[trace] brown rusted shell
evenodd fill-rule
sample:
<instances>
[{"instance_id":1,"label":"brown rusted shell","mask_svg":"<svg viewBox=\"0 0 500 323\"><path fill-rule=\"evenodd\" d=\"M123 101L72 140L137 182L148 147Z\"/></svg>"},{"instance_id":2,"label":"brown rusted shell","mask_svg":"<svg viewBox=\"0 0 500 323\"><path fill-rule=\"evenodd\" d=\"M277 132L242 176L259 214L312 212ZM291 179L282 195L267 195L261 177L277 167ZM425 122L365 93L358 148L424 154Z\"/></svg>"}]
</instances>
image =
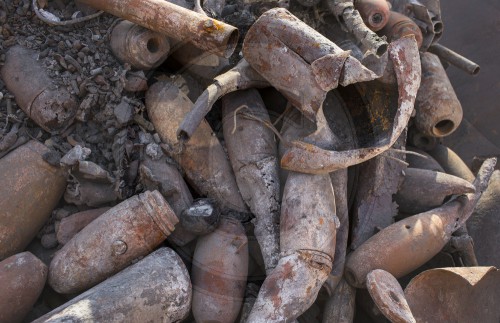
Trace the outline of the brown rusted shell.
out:
<instances>
[{"instance_id":1,"label":"brown rusted shell","mask_svg":"<svg viewBox=\"0 0 500 323\"><path fill-rule=\"evenodd\" d=\"M27 313L29 312L41 293L46 281L48 269L46 265L39 259L29 252L24 252L12 256L0 262L0 284L1 288L0 297L0 322L11 323L21 322Z\"/></svg>"},{"instance_id":2,"label":"brown rusted shell","mask_svg":"<svg viewBox=\"0 0 500 323\"><path fill-rule=\"evenodd\" d=\"M248 260L248 241L243 227L239 221L223 217L219 226L214 232L199 238L193 259L192 271L193 291L193 304L192 311L196 322L212 322L229 323L235 321L242 305L247 280Z\"/></svg>"},{"instance_id":3,"label":"brown rusted shell","mask_svg":"<svg viewBox=\"0 0 500 323\"><path fill-rule=\"evenodd\" d=\"M38 53L32 50L19 46L13 46L7 51L5 63L1 70L1 76L8 90L14 94L17 103L27 116L42 128L47 131L59 131L63 130L71 124L75 117L78 106L76 98L69 93L64 87L56 87L39 60L37 60Z\"/></svg>"},{"instance_id":4,"label":"brown rusted shell","mask_svg":"<svg viewBox=\"0 0 500 323\"><path fill-rule=\"evenodd\" d=\"M151 86L146 95L146 103L148 114L163 142L171 148L170 156L177 161L186 174L189 183L201 194L214 199L222 209L233 209L239 211L246 211L246 206L238 190L233 171L221 144L213 132L209 124L204 119L190 140L181 146L177 138L176 131L185 116L193 107L193 103L176 86L169 82L159 82Z\"/></svg>"},{"instance_id":5,"label":"brown rusted shell","mask_svg":"<svg viewBox=\"0 0 500 323\"><path fill-rule=\"evenodd\" d=\"M104 208L93 209L76 213L69 216L61 220L56 233L58 242L63 245L67 243L71 239L86 226L98 217L110 209L110 207L102 207Z\"/></svg>"},{"instance_id":6,"label":"brown rusted shell","mask_svg":"<svg viewBox=\"0 0 500 323\"><path fill-rule=\"evenodd\" d=\"M110 46L113 53L122 63L129 63L133 68L144 70L149 70L158 66L167 58L170 52L170 45L168 39L165 35L152 31L125 20L120 22L114 27L110 37Z\"/></svg>"},{"instance_id":7,"label":"brown rusted shell","mask_svg":"<svg viewBox=\"0 0 500 323\"><path fill-rule=\"evenodd\" d=\"M162 242L166 239L178 221L176 215L158 191L147 191L130 198L110 209L88 225L56 253L50 265L49 278L49 285L59 293L76 293L92 287L131 264L134 260L149 253Z\"/></svg>"},{"instance_id":8,"label":"brown rusted shell","mask_svg":"<svg viewBox=\"0 0 500 323\"><path fill-rule=\"evenodd\" d=\"M416 115L414 119L416 127L423 133L428 136L441 137L447 136L456 130L462 121L463 113L461 105L443 66L438 56L427 52L421 54L422 74L421 85L417 94L415 105Z\"/></svg>"},{"instance_id":9,"label":"brown rusted shell","mask_svg":"<svg viewBox=\"0 0 500 323\"><path fill-rule=\"evenodd\" d=\"M64 171L45 162L41 156L50 150L39 142L33 140L19 147L0 159L0 173L2 177L0 191L0 260L22 251L36 235L46 221L64 193L66 182Z\"/></svg>"},{"instance_id":10,"label":"brown rusted shell","mask_svg":"<svg viewBox=\"0 0 500 323\"><path fill-rule=\"evenodd\" d=\"M494 267L455 267L428 270L413 278L405 290L406 298L417 322L500 322L500 316L500 271Z\"/></svg>"},{"instance_id":11,"label":"brown rusted shell","mask_svg":"<svg viewBox=\"0 0 500 323\"><path fill-rule=\"evenodd\" d=\"M81 0L80 2L91 6L132 22L149 29L179 40L188 41L202 49L213 52L220 56L229 57L232 55L237 44L239 36L238 29L230 25L177 5L169 1L157 0L141 1L143 0L110 0L106 1L96 0Z\"/></svg>"},{"instance_id":12,"label":"brown rusted shell","mask_svg":"<svg viewBox=\"0 0 500 323\"><path fill-rule=\"evenodd\" d=\"M390 13L389 3L385 0L355 0L354 3L355 8L358 10L361 16L367 27L373 31L377 31L383 28L387 23L389 19Z\"/></svg>"},{"instance_id":13,"label":"brown rusted shell","mask_svg":"<svg viewBox=\"0 0 500 323\"><path fill-rule=\"evenodd\" d=\"M422 47L423 37L422 32L418 26L408 17L404 15L394 11L390 11L389 19L384 28L382 28L379 32L380 35L386 36L389 42L396 40L409 35L414 35L415 39L416 39L418 48Z\"/></svg>"},{"instance_id":14,"label":"brown rusted shell","mask_svg":"<svg viewBox=\"0 0 500 323\"><path fill-rule=\"evenodd\" d=\"M161 248L112 277L34 321L34 323L49 322L149 322L179 322L186 318L189 313L191 305L192 288L188 272L180 257L172 250L168 248Z\"/></svg>"},{"instance_id":15,"label":"brown rusted shell","mask_svg":"<svg viewBox=\"0 0 500 323\"><path fill-rule=\"evenodd\" d=\"M474 175L467 165L465 163L454 151L447 147L443 145L439 144L433 149L427 152L442 166L446 173L462 178L470 182L474 181Z\"/></svg>"}]
</instances>

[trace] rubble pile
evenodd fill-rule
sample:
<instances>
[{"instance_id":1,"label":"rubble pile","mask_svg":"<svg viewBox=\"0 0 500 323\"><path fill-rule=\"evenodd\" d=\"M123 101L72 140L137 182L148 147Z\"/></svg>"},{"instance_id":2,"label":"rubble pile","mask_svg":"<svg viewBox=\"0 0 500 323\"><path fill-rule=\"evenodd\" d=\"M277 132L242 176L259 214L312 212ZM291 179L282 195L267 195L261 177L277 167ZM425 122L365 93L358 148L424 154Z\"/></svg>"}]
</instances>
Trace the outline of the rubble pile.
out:
<instances>
[{"instance_id":1,"label":"rubble pile","mask_svg":"<svg viewBox=\"0 0 500 323\"><path fill-rule=\"evenodd\" d=\"M475 174L441 139L454 132L462 121L462 107L444 69L451 64L474 76L480 66L438 43L444 29L439 0L238 0L176 1L7 0L0 3L0 236L0 322L476 322L499 322L500 291L499 222L490 221L500 206L496 158L485 158Z\"/></svg>"}]
</instances>

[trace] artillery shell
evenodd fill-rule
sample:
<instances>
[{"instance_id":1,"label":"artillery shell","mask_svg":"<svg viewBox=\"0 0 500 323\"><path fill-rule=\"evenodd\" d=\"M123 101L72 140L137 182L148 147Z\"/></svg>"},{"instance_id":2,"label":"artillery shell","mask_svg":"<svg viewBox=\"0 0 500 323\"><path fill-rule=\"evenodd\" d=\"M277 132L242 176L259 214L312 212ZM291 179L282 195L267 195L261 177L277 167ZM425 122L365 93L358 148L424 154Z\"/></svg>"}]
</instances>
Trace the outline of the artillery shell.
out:
<instances>
[{"instance_id":1,"label":"artillery shell","mask_svg":"<svg viewBox=\"0 0 500 323\"><path fill-rule=\"evenodd\" d=\"M411 168L407 168L405 172L404 180L395 196L395 200L399 206L399 210L405 213L412 214L421 213L442 205L446 197L452 195L459 195L467 193L471 193L475 191L475 187L469 182L461 178L444 173L421 169Z\"/></svg>"},{"instance_id":2,"label":"artillery shell","mask_svg":"<svg viewBox=\"0 0 500 323\"><path fill-rule=\"evenodd\" d=\"M333 294L330 297L325 306L323 314L323 323L352 323L354 318L356 289L351 286L342 278L339 283Z\"/></svg>"},{"instance_id":3,"label":"artillery shell","mask_svg":"<svg viewBox=\"0 0 500 323\"><path fill-rule=\"evenodd\" d=\"M394 11L390 11L389 18L384 28L382 28L379 32L380 35L386 36L389 42L396 40L408 35L414 35L415 39L416 39L418 48L422 47L423 37L422 32L418 26L408 17L404 15Z\"/></svg>"},{"instance_id":4,"label":"artillery shell","mask_svg":"<svg viewBox=\"0 0 500 323\"><path fill-rule=\"evenodd\" d=\"M164 143L170 147L169 155L177 161L186 174L189 183L201 194L215 199L222 210L233 209L237 211L246 211L246 207L238 189L231 166L221 145L208 123L204 120L188 142L181 144L177 138L176 131L184 117L193 107L193 103L175 86L169 82L156 82L148 91L146 95L146 104L149 116Z\"/></svg>"},{"instance_id":5,"label":"artillery shell","mask_svg":"<svg viewBox=\"0 0 500 323\"><path fill-rule=\"evenodd\" d=\"M191 304L192 288L188 272L181 259L174 251L168 248L161 248L112 277L34 321L34 323L49 322L91 322L178 322L187 317Z\"/></svg>"},{"instance_id":6,"label":"artillery shell","mask_svg":"<svg viewBox=\"0 0 500 323\"><path fill-rule=\"evenodd\" d=\"M427 52L421 54L422 72L422 79L420 88L417 94L415 105L416 112L415 121L415 126L425 135L437 137L443 137L452 133L460 125L463 115L462 107L458 99L439 57L433 54Z\"/></svg>"},{"instance_id":7,"label":"artillery shell","mask_svg":"<svg viewBox=\"0 0 500 323\"><path fill-rule=\"evenodd\" d=\"M126 267L139 257L146 255L166 239L178 221L174 212L158 191L147 191L130 198L112 208L88 225L81 231L60 250L56 254L50 265L49 278L49 285L59 293L76 293L89 288L97 284Z\"/></svg>"},{"instance_id":8,"label":"artillery shell","mask_svg":"<svg viewBox=\"0 0 500 323\"><path fill-rule=\"evenodd\" d=\"M412 147L407 145L406 150L417 153L423 156L419 156L412 154L406 154L406 160L409 165L408 167L412 168L423 169L439 172L445 173L443 168L433 157L426 152L417 148Z\"/></svg>"},{"instance_id":9,"label":"artillery shell","mask_svg":"<svg viewBox=\"0 0 500 323\"><path fill-rule=\"evenodd\" d=\"M0 285L2 286L0 294L0 322L11 323L21 322L27 313L29 312L41 293L46 281L48 269L44 263L29 252L24 252L12 256L0 262Z\"/></svg>"},{"instance_id":10,"label":"artillery shell","mask_svg":"<svg viewBox=\"0 0 500 323\"><path fill-rule=\"evenodd\" d=\"M464 179L470 182L474 181L474 175L467 165L465 163L454 151L447 147L443 145L437 145L436 147L428 152L443 168L447 173Z\"/></svg>"},{"instance_id":11,"label":"artillery shell","mask_svg":"<svg viewBox=\"0 0 500 323\"><path fill-rule=\"evenodd\" d=\"M2 174L2 184L0 188L0 261L16 253L23 251L47 220L64 193L66 182L64 171L45 162L41 156L50 150L39 142L32 140L11 152L0 160L0 174Z\"/></svg>"},{"instance_id":12,"label":"artillery shell","mask_svg":"<svg viewBox=\"0 0 500 323\"><path fill-rule=\"evenodd\" d=\"M93 209L81 212L76 213L62 219L57 229L57 239L60 244L64 245L86 226L98 217L110 209L109 207L102 207L104 208Z\"/></svg>"},{"instance_id":13,"label":"artillery shell","mask_svg":"<svg viewBox=\"0 0 500 323\"><path fill-rule=\"evenodd\" d=\"M17 103L27 116L42 128L47 131L61 131L68 127L74 120L78 106L76 98L69 93L65 88L55 86L40 61L37 60L38 53L29 49L19 46L14 46L9 49L6 54L6 60L1 71L1 76L8 90L14 94Z\"/></svg>"},{"instance_id":14,"label":"artillery shell","mask_svg":"<svg viewBox=\"0 0 500 323\"><path fill-rule=\"evenodd\" d=\"M278 171L277 143L274 138L274 134L264 123L271 123L267 110L257 90L240 91L223 96L223 125L224 137L228 153L236 178L237 183L243 198L256 218L255 225L255 235L259 243L265 264L267 274L276 266L279 258L279 237L280 185Z\"/></svg>"},{"instance_id":15,"label":"artillery shell","mask_svg":"<svg viewBox=\"0 0 500 323\"><path fill-rule=\"evenodd\" d=\"M373 31L377 31L383 28L387 23L389 19L390 13L389 3L385 0L355 0L354 3L355 8L358 10L363 20L367 26L369 28Z\"/></svg>"},{"instance_id":16,"label":"artillery shell","mask_svg":"<svg viewBox=\"0 0 500 323\"><path fill-rule=\"evenodd\" d=\"M160 65L168 57L170 50L170 45L167 37L162 34L152 31L125 20L120 22L114 27L110 37L110 45L113 53L122 63L129 63L133 68L144 70L150 70Z\"/></svg>"},{"instance_id":17,"label":"artillery shell","mask_svg":"<svg viewBox=\"0 0 500 323\"><path fill-rule=\"evenodd\" d=\"M242 305L247 280L248 260L248 241L243 227L239 221L228 218L223 218L217 230L198 239L193 261L192 273L193 289L193 314L197 322L235 322Z\"/></svg>"}]
</instances>

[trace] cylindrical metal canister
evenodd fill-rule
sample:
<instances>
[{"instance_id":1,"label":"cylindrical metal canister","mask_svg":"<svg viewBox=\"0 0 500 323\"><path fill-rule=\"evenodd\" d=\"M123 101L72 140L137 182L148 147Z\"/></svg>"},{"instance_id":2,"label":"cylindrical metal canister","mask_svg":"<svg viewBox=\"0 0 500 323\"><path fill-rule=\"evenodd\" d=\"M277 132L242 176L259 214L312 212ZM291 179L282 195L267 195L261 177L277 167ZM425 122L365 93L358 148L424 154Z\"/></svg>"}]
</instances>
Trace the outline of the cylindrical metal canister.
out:
<instances>
[{"instance_id":1,"label":"cylindrical metal canister","mask_svg":"<svg viewBox=\"0 0 500 323\"><path fill-rule=\"evenodd\" d=\"M212 322L229 323L235 321L242 305L247 280L248 260L248 241L243 227L239 221L228 218L223 218L219 226L214 232L199 238L193 259L192 275L193 287L193 314L196 322Z\"/></svg>"},{"instance_id":2,"label":"cylindrical metal canister","mask_svg":"<svg viewBox=\"0 0 500 323\"><path fill-rule=\"evenodd\" d=\"M59 225L56 230L56 234L58 242L63 245L69 241L80 231L86 226L98 217L110 209L110 207L102 207L104 208L92 209L76 213L69 216L61 220Z\"/></svg>"},{"instance_id":3,"label":"cylindrical metal canister","mask_svg":"<svg viewBox=\"0 0 500 323\"><path fill-rule=\"evenodd\" d=\"M0 189L0 261L16 253L23 251L45 223L53 210L64 193L66 181L63 170L50 165L42 159L42 155L50 150L42 144L33 140L9 153L0 160L0 173L2 177Z\"/></svg>"},{"instance_id":4,"label":"cylindrical metal canister","mask_svg":"<svg viewBox=\"0 0 500 323\"><path fill-rule=\"evenodd\" d=\"M12 256L0 262L0 322L12 323L21 322L25 316L29 312L41 293L46 281L48 269L46 265L39 259L29 252L24 252Z\"/></svg>"},{"instance_id":5,"label":"cylindrical metal canister","mask_svg":"<svg viewBox=\"0 0 500 323\"><path fill-rule=\"evenodd\" d=\"M37 59L38 53L32 50L19 46L15 46L10 48L6 55L6 60L1 70L1 76L8 90L14 94L17 103L26 115L46 131L60 131L66 128L73 122L78 106L76 98L72 95L64 88L56 86L48 75L45 69Z\"/></svg>"},{"instance_id":6,"label":"cylindrical metal canister","mask_svg":"<svg viewBox=\"0 0 500 323\"><path fill-rule=\"evenodd\" d=\"M49 278L49 283L53 289L60 293L77 293L97 284L131 264L134 260L149 253L169 236L178 220L175 214L163 197L158 191L147 191L141 194L129 198L106 212L83 229L60 250L56 254L50 265Z\"/></svg>"},{"instance_id":7,"label":"cylindrical metal canister","mask_svg":"<svg viewBox=\"0 0 500 323\"><path fill-rule=\"evenodd\" d=\"M188 272L180 257L172 250L168 248L160 248L143 259L114 276L34 321L34 323L47 322L126 322L130 323L141 322L180 322L188 315L191 304L192 288Z\"/></svg>"},{"instance_id":8,"label":"cylindrical metal canister","mask_svg":"<svg viewBox=\"0 0 500 323\"><path fill-rule=\"evenodd\" d=\"M387 24L379 32L380 35L386 36L389 42L396 40L408 35L414 35L419 49L422 46L423 38L422 32L418 26L408 17L404 15L397 12L391 11L389 17Z\"/></svg>"},{"instance_id":9,"label":"cylindrical metal canister","mask_svg":"<svg viewBox=\"0 0 500 323\"><path fill-rule=\"evenodd\" d=\"M463 114L461 105L453 88L439 57L430 53L426 52L421 54L422 72L422 77L421 84L416 99L415 108L416 112L415 121L415 126L423 133L430 136L439 137L447 136L457 129L462 120Z\"/></svg>"},{"instance_id":10,"label":"cylindrical metal canister","mask_svg":"<svg viewBox=\"0 0 500 323\"><path fill-rule=\"evenodd\" d=\"M361 16L367 27L373 31L377 31L383 28L387 23L389 19L390 13L390 8L388 2L385 0L355 0L354 3L355 8L358 10Z\"/></svg>"},{"instance_id":11,"label":"cylindrical metal canister","mask_svg":"<svg viewBox=\"0 0 500 323\"><path fill-rule=\"evenodd\" d=\"M128 21L124 20L117 24L113 29L110 39L110 45L113 53L120 61L128 63L135 68L145 70L149 70L158 66L168 57L170 50L170 46L168 38L164 35L160 33L152 31Z\"/></svg>"}]
</instances>

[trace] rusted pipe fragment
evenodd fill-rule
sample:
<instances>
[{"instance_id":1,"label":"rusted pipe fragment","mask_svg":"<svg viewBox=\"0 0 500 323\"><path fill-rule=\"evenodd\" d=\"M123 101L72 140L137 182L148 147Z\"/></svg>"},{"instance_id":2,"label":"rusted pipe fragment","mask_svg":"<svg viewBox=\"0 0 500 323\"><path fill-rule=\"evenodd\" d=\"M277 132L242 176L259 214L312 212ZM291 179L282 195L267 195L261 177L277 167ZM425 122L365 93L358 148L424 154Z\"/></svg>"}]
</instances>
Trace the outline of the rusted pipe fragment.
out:
<instances>
[{"instance_id":1,"label":"rusted pipe fragment","mask_svg":"<svg viewBox=\"0 0 500 323\"><path fill-rule=\"evenodd\" d=\"M56 231L56 234L58 242L63 245L69 241L79 232L86 226L101 215L110 209L110 207L102 207L104 208L93 209L76 213L62 219Z\"/></svg>"},{"instance_id":2,"label":"rusted pipe fragment","mask_svg":"<svg viewBox=\"0 0 500 323\"><path fill-rule=\"evenodd\" d=\"M459 267L434 269L426 271L413 278L405 290L406 298L417 322L439 322L443 321L456 322L498 322L500 318L500 309L498 305L500 301L500 271L494 267ZM442 302L444 296L446 301Z\"/></svg>"},{"instance_id":3,"label":"rusted pipe fragment","mask_svg":"<svg viewBox=\"0 0 500 323\"><path fill-rule=\"evenodd\" d=\"M13 46L7 51L5 63L1 70L1 76L8 90L14 94L17 103L21 109L25 112L28 117L45 130L51 132L58 132L63 130L69 126L74 120L78 106L76 98L69 93L65 88L57 87L49 76L47 72L38 59L38 53L32 50L19 46Z\"/></svg>"},{"instance_id":4,"label":"rusted pipe fragment","mask_svg":"<svg viewBox=\"0 0 500 323\"><path fill-rule=\"evenodd\" d=\"M367 276L366 286L372 298L379 309L392 323L416 323L406 299L402 288L396 278L386 271L377 269L370 272Z\"/></svg>"},{"instance_id":5,"label":"rusted pipe fragment","mask_svg":"<svg viewBox=\"0 0 500 323\"><path fill-rule=\"evenodd\" d=\"M429 53L421 53L422 75L421 85L416 100L415 107L416 111L415 122L415 126L423 133L428 136L441 137L447 136L456 130L462 121L463 114L462 107L458 99L444 68L436 55Z\"/></svg>"},{"instance_id":6,"label":"rusted pipe fragment","mask_svg":"<svg viewBox=\"0 0 500 323\"><path fill-rule=\"evenodd\" d=\"M367 274L374 269L382 269L399 278L409 273L425 263L438 253L450 239L453 232L463 225L471 215L474 208L487 185L497 160L493 158L486 160L483 164L474 183L476 193L469 193L458 197L438 208L409 217L381 230L348 256L346 264L346 278L351 285L360 288L364 287Z\"/></svg>"},{"instance_id":7,"label":"rusted pipe fragment","mask_svg":"<svg viewBox=\"0 0 500 323\"><path fill-rule=\"evenodd\" d=\"M247 279L248 261L248 241L243 226L236 219L223 218L219 226L214 232L199 238L193 259L192 275L193 287L193 314L196 322L213 322L230 323L235 321L242 306Z\"/></svg>"},{"instance_id":8,"label":"rusted pipe fragment","mask_svg":"<svg viewBox=\"0 0 500 323\"><path fill-rule=\"evenodd\" d=\"M184 41L189 41L199 48L213 52L220 56L229 57L232 55L237 44L239 35L237 28L220 21L216 20L177 5L168 1L158 0L139 1L135 0L111 0L107 1L95 0L81 0L81 2L103 11L127 20L154 31L159 32L167 36Z\"/></svg>"},{"instance_id":9,"label":"rusted pipe fragment","mask_svg":"<svg viewBox=\"0 0 500 323\"><path fill-rule=\"evenodd\" d=\"M246 60L242 59L236 66L227 72L216 77L215 82L208 87L196 101L192 109L186 112L177 132L178 140L186 141L191 138L210 110L217 100L223 96L234 91L257 87L266 87L270 85L261 75L250 66Z\"/></svg>"},{"instance_id":10,"label":"rusted pipe fragment","mask_svg":"<svg viewBox=\"0 0 500 323\"><path fill-rule=\"evenodd\" d=\"M70 321L85 322L180 322L188 316L191 305L192 288L188 272L180 257L172 250L168 248L161 248L112 277L34 321L34 323L49 322L66 322Z\"/></svg>"},{"instance_id":11,"label":"rusted pipe fragment","mask_svg":"<svg viewBox=\"0 0 500 323\"><path fill-rule=\"evenodd\" d=\"M113 53L122 63L129 63L133 68L144 70L149 70L158 66L168 57L170 50L170 45L168 39L165 35L152 31L125 20L120 22L114 27L110 37L110 45Z\"/></svg>"},{"instance_id":12,"label":"rusted pipe fragment","mask_svg":"<svg viewBox=\"0 0 500 323\"><path fill-rule=\"evenodd\" d=\"M406 127L413 111L415 99L420 83L421 70L418 50L415 40L412 36L403 38L391 43L389 47L389 53L398 80L399 98L399 106L392 129L388 134L386 140L384 140L385 144L378 146L341 151L332 151L323 149L312 144L299 141L293 141L290 148L281 159L281 167L288 170L314 174L322 174L327 173L363 162L376 156L390 148L395 142Z\"/></svg>"},{"instance_id":13,"label":"rusted pipe fragment","mask_svg":"<svg viewBox=\"0 0 500 323\"><path fill-rule=\"evenodd\" d=\"M397 12L391 11L389 17L388 21L384 28L379 31L379 34L387 37L388 41L392 42L405 36L414 35L419 49L422 46L423 38L422 32L418 26L408 17L404 15Z\"/></svg>"},{"instance_id":14,"label":"rusted pipe fragment","mask_svg":"<svg viewBox=\"0 0 500 323\"><path fill-rule=\"evenodd\" d=\"M256 218L254 223L255 227L254 231L262 252L267 273L269 274L276 265L279 258L279 234L280 186L278 170L277 143L273 132L269 127L271 123L267 110L257 90L252 89L244 91L239 91L225 96L222 101L223 105L223 125L224 137L228 153L236 178L237 183L243 198Z\"/></svg>"},{"instance_id":15,"label":"rusted pipe fragment","mask_svg":"<svg viewBox=\"0 0 500 323\"><path fill-rule=\"evenodd\" d=\"M40 230L63 195L66 183L65 172L60 168L54 167L45 162L41 156L50 150L39 142L32 140L11 152L0 160L0 174L2 174L2 184L0 188L0 261L16 253L23 251Z\"/></svg>"},{"instance_id":16,"label":"rusted pipe fragment","mask_svg":"<svg viewBox=\"0 0 500 323\"><path fill-rule=\"evenodd\" d=\"M46 265L39 259L29 252L24 252L12 256L0 262L0 285L2 286L0 294L0 322L13 323L22 322L24 318L32 308L42 291L46 281L48 269Z\"/></svg>"},{"instance_id":17,"label":"rusted pipe fragment","mask_svg":"<svg viewBox=\"0 0 500 323\"><path fill-rule=\"evenodd\" d=\"M447 147L443 145L439 144L433 149L427 152L445 169L446 173L465 179L470 182L473 182L475 178L473 173L465 163L454 151Z\"/></svg>"},{"instance_id":18,"label":"rusted pipe fragment","mask_svg":"<svg viewBox=\"0 0 500 323\"><path fill-rule=\"evenodd\" d=\"M323 313L323 323L352 323L354 318L356 289L348 284L344 279L342 279L335 290L331 295L326 304Z\"/></svg>"},{"instance_id":19,"label":"rusted pipe fragment","mask_svg":"<svg viewBox=\"0 0 500 323\"><path fill-rule=\"evenodd\" d=\"M97 284L126 267L138 258L146 255L166 239L173 230L178 220L174 212L158 191L147 191L128 199L109 210L88 225L56 253L50 265L49 278L49 284L56 291L63 294L80 292Z\"/></svg>"},{"instance_id":20,"label":"rusted pipe fragment","mask_svg":"<svg viewBox=\"0 0 500 323\"><path fill-rule=\"evenodd\" d=\"M383 28L387 23L389 19L390 12L389 3L385 0L354 0L354 6L359 12L365 24L369 28L373 31L377 31Z\"/></svg>"},{"instance_id":21,"label":"rusted pipe fragment","mask_svg":"<svg viewBox=\"0 0 500 323\"><path fill-rule=\"evenodd\" d=\"M223 212L230 209L242 212L248 210L239 192L233 172L222 146L207 122L202 117L202 122L193 134L190 141L186 142L177 140L176 131L188 112L192 110L193 104L180 89L168 81L158 82L151 86L146 95L146 105L149 116L161 138L168 148L168 153L170 157L177 161L186 174L189 183L202 195L215 199Z\"/></svg>"},{"instance_id":22,"label":"rusted pipe fragment","mask_svg":"<svg viewBox=\"0 0 500 323\"><path fill-rule=\"evenodd\" d=\"M395 201L398 203L400 211L410 214L414 214L428 211L443 204L445 198L451 195L459 195L467 193L473 193L476 189L470 182L458 177L444 173L421 169L407 168L404 175L404 180L395 197Z\"/></svg>"},{"instance_id":23,"label":"rusted pipe fragment","mask_svg":"<svg viewBox=\"0 0 500 323\"><path fill-rule=\"evenodd\" d=\"M436 55L440 58L449 63L455 66L471 75L477 75L480 70L480 66L477 64L459 54L444 46L436 43L429 47L428 51Z\"/></svg>"}]
</instances>

